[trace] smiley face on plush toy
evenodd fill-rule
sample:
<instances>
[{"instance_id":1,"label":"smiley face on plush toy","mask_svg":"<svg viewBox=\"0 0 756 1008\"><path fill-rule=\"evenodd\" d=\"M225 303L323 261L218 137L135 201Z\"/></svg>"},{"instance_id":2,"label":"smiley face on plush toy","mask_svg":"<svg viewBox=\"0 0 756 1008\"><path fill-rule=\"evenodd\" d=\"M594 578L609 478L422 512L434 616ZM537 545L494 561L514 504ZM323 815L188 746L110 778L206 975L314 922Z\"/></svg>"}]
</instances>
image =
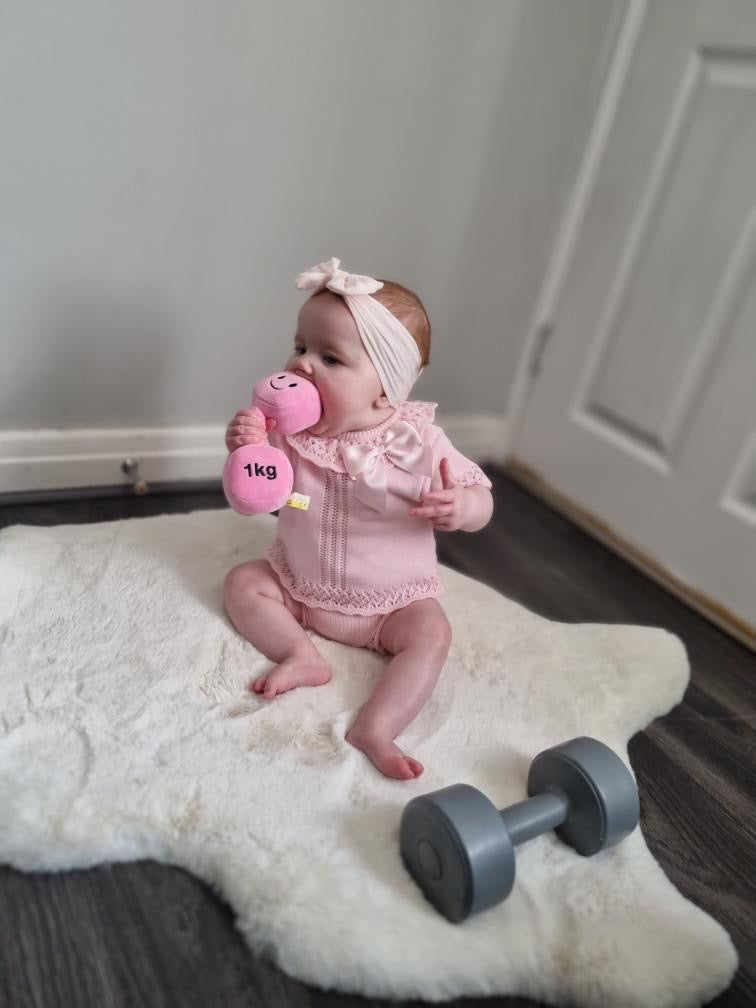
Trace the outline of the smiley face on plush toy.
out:
<instances>
[{"instance_id":1,"label":"smiley face on plush toy","mask_svg":"<svg viewBox=\"0 0 756 1008\"><path fill-rule=\"evenodd\" d=\"M287 387L297 387L297 383L293 382L286 383L285 381L286 375L284 374L270 380L270 387L277 391L281 391ZM277 380L284 380L285 384L281 385L277 385L275 384Z\"/></svg>"},{"instance_id":2,"label":"smiley face on plush toy","mask_svg":"<svg viewBox=\"0 0 756 1008\"><path fill-rule=\"evenodd\" d=\"M321 416L322 404L317 390L313 383L290 371L284 370L271 376L267 376L256 383L253 389L252 406L260 411L267 418L275 420L275 430L282 435L295 433L317 422Z\"/></svg>"}]
</instances>

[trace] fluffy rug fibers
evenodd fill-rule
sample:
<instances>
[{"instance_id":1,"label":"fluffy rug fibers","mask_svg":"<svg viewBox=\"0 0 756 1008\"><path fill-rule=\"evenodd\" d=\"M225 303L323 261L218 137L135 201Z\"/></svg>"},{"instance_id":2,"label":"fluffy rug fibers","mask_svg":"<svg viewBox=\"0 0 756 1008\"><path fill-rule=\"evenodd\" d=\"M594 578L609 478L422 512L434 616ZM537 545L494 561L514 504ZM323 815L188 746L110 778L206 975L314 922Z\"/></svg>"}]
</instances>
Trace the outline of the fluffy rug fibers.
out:
<instances>
[{"instance_id":1,"label":"fluffy rug fibers","mask_svg":"<svg viewBox=\"0 0 756 1008\"><path fill-rule=\"evenodd\" d=\"M333 642L308 631L334 672L326 687L297 689L268 702L249 690L250 681L271 666L266 658L237 634L222 610L223 575L236 563L259 556L275 535L275 517L245 518L228 509L97 524L5 529L0 542L0 860L23 870L56 870L147 858L179 865L206 881L227 900L250 947L304 982L370 996L442 1000L464 995L522 994L557 1005L623 1008L702 1005L728 986L737 965L733 943L720 925L676 891L649 852L640 828L617 846L586 859L548 833L518 847L516 884L508 900L460 925L450 924L429 905L403 867L398 848L399 816L410 797L463 781L482 789L499 807L525 798L528 763L542 749L582 734L599 738L626 760L628 738L681 700L690 672L680 640L657 628L551 623L459 572L440 567L454 642L435 693L397 742L425 765L425 774L410 783L386 779L343 738L389 658Z\"/></svg>"}]
</instances>

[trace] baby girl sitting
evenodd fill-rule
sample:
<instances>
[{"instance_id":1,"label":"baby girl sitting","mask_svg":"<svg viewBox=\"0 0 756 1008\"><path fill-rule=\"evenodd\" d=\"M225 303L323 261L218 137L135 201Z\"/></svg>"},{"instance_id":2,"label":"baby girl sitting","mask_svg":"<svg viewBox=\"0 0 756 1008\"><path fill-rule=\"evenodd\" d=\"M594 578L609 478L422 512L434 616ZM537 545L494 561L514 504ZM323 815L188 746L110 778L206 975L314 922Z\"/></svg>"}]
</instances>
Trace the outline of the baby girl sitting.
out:
<instances>
[{"instance_id":1,"label":"baby girl sitting","mask_svg":"<svg viewBox=\"0 0 756 1008\"><path fill-rule=\"evenodd\" d=\"M315 384L322 401L322 416L315 425L295 435L278 436L270 419L266 429L250 410L239 410L225 433L228 451L267 439L286 454L294 471L294 489L306 506L280 508L275 542L261 558L232 568L225 580L225 609L237 630L276 664L251 687L269 699L294 687L323 685L331 679L331 671L305 631L307 627L328 638L392 656L376 687L346 735L346 741L364 752L385 776L409 780L422 774L423 765L401 751L393 741L419 713L435 686L451 645L451 628L438 599L444 590L438 578L433 529L476 531L487 525L493 510L490 481L476 464L460 454L433 420L435 404L408 400L409 391L429 359L430 325L418 296L400 285L344 272L333 258L299 275L296 286L314 292L300 310L293 351L283 368Z\"/></svg>"}]
</instances>

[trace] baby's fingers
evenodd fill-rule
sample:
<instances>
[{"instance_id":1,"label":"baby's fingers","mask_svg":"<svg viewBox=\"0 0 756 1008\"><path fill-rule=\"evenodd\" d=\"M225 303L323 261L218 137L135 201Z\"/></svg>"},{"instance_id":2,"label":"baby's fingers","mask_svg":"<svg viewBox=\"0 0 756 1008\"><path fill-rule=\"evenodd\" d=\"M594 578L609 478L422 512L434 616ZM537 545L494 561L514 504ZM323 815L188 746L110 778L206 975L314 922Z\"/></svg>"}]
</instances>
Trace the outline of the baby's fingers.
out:
<instances>
[{"instance_id":1,"label":"baby's fingers","mask_svg":"<svg viewBox=\"0 0 756 1008\"><path fill-rule=\"evenodd\" d=\"M265 426L261 423L254 424L255 423L251 423L237 424L229 427L229 433L235 435L261 433L265 431Z\"/></svg>"},{"instance_id":2,"label":"baby's fingers","mask_svg":"<svg viewBox=\"0 0 756 1008\"><path fill-rule=\"evenodd\" d=\"M233 451L238 448L251 444L259 444L267 442L267 435L263 427L253 428L249 427L245 428L237 428L230 428L226 436L226 446L229 451Z\"/></svg>"},{"instance_id":3,"label":"baby's fingers","mask_svg":"<svg viewBox=\"0 0 756 1008\"><path fill-rule=\"evenodd\" d=\"M264 422L258 418L251 417L235 418L229 424L227 428L227 434L232 435L251 433L265 432L266 426Z\"/></svg>"},{"instance_id":4,"label":"baby's fingers","mask_svg":"<svg viewBox=\"0 0 756 1008\"><path fill-rule=\"evenodd\" d=\"M276 427L276 421L271 418L265 418L260 413L250 410L239 410L229 424L226 431L226 446L229 453L245 445L267 443L267 432Z\"/></svg>"},{"instance_id":5,"label":"baby's fingers","mask_svg":"<svg viewBox=\"0 0 756 1008\"><path fill-rule=\"evenodd\" d=\"M251 434L231 436L226 439L226 444L229 451L248 445L262 444L268 442L265 433L258 433L256 434Z\"/></svg>"},{"instance_id":6,"label":"baby's fingers","mask_svg":"<svg viewBox=\"0 0 756 1008\"><path fill-rule=\"evenodd\" d=\"M237 414L232 420L229 426L236 427L252 427L257 428L264 427L265 421L264 419L257 415L244 413L245 414Z\"/></svg>"},{"instance_id":7,"label":"baby's fingers","mask_svg":"<svg viewBox=\"0 0 756 1008\"><path fill-rule=\"evenodd\" d=\"M410 509L408 513L411 515L425 517L447 516L450 512L449 507L439 504L427 505L417 507Z\"/></svg>"},{"instance_id":8,"label":"baby's fingers","mask_svg":"<svg viewBox=\"0 0 756 1008\"><path fill-rule=\"evenodd\" d=\"M229 425L229 429L233 429L246 430L250 429L259 430L270 430L276 427L277 423L274 418L265 417L258 414L247 411L240 411L233 419Z\"/></svg>"}]
</instances>

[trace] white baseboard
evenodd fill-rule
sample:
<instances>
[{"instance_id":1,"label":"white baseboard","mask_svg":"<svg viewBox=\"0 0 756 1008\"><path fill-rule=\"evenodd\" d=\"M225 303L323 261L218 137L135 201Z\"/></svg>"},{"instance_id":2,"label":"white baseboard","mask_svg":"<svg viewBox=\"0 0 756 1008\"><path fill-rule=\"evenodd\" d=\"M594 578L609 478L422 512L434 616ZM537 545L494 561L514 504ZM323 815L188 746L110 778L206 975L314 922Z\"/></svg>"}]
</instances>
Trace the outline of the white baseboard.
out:
<instances>
[{"instance_id":1,"label":"white baseboard","mask_svg":"<svg viewBox=\"0 0 756 1008\"><path fill-rule=\"evenodd\" d=\"M121 470L122 463L129 458L139 462L139 476L149 483L220 478L226 453L224 442L224 426L194 427L45 430L10 431L0 432L0 493L63 489L78 487L131 486L133 480Z\"/></svg>"},{"instance_id":2,"label":"white baseboard","mask_svg":"<svg viewBox=\"0 0 756 1008\"><path fill-rule=\"evenodd\" d=\"M220 480L226 455L224 442L225 426L190 427L0 431L0 494L96 487L131 486L133 481L120 469L126 458L138 462L140 477L148 483ZM458 451L477 461L500 461L505 440L505 419L495 414L459 414L437 419Z\"/></svg>"},{"instance_id":3,"label":"white baseboard","mask_svg":"<svg viewBox=\"0 0 756 1008\"><path fill-rule=\"evenodd\" d=\"M440 411L436 416L435 421L444 431L456 449L475 462L497 462L503 464L505 455L504 447L507 442L508 418L495 413L479 414L444 414Z\"/></svg>"}]
</instances>

